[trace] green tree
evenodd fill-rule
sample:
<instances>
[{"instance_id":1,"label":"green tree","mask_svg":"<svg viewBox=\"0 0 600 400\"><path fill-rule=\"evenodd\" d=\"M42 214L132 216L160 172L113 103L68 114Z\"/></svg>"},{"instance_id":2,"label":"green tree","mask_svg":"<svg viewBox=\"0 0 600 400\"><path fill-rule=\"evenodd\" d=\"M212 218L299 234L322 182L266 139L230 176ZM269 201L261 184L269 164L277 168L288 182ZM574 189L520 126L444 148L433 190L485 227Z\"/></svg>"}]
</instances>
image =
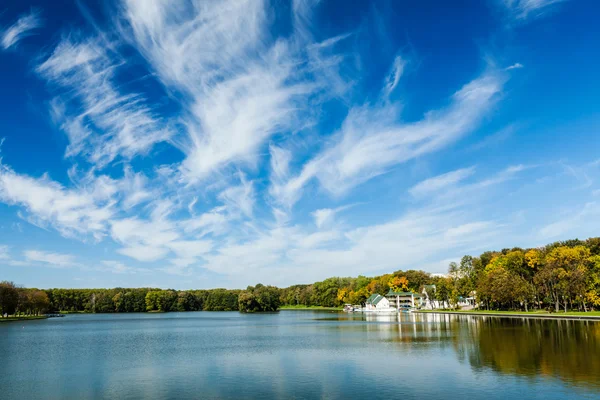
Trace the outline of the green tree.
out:
<instances>
[{"instance_id":1,"label":"green tree","mask_svg":"<svg viewBox=\"0 0 600 400\"><path fill-rule=\"evenodd\" d=\"M278 288L271 286L265 286L261 284L258 284L254 287L250 286L244 291L240 292L238 299L239 311L246 313L263 312L270 312L277 311L280 306L280 294Z\"/></svg>"},{"instance_id":2,"label":"green tree","mask_svg":"<svg viewBox=\"0 0 600 400\"><path fill-rule=\"evenodd\" d=\"M13 282L3 281L0 284L0 317L2 317L6 314L9 315L14 314L17 308L19 300L19 289L15 286Z\"/></svg>"}]
</instances>

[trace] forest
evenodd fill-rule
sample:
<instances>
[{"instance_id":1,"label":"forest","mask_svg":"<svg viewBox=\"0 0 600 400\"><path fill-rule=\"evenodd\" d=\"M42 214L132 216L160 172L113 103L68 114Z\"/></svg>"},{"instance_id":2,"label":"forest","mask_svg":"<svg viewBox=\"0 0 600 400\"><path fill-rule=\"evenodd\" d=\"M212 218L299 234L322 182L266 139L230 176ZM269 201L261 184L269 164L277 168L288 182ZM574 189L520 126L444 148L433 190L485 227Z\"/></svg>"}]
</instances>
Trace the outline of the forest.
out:
<instances>
[{"instance_id":1,"label":"forest","mask_svg":"<svg viewBox=\"0 0 600 400\"><path fill-rule=\"evenodd\" d=\"M222 289L200 290L182 290L146 288L83 289L45 289L23 288L6 281L0 282L0 315L37 315L48 312L75 312L98 313L129 312L212 311L268 312L277 310L282 306L315 306L338 307L346 303L361 304L373 293L385 294L389 289L421 293L425 290L429 298L456 309L461 298L474 297L480 308L488 310L508 310L587 311L600 309L600 238L591 238L583 241L578 239L552 243L543 247L526 249L516 248L485 252L477 257L466 255L457 263L450 263L446 276L435 276L420 270L399 271L374 277L334 277L318 282L281 288L259 284L240 290Z\"/></svg>"}]
</instances>

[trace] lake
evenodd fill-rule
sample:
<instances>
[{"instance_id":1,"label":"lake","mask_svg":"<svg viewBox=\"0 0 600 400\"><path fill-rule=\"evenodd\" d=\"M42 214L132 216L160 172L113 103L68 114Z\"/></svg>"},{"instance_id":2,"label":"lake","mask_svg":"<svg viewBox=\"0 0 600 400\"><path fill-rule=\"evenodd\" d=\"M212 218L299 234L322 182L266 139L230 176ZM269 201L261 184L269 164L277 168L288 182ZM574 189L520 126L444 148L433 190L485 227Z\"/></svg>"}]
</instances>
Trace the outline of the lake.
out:
<instances>
[{"instance_id":1,"label":"lake","mask_svg":"<svg viewBox=\"0 0 600 400\"><path fill-rule=\"evenodd\" d=\"M409 314L386 316L305 311L282 311L274 314L246 315L235 312L200 312L157 314L82 314L44 320L0 324L0 399L102 399L269 398L475 399L600 399L600 322L479 317L455 315Z\"/></svg>"}]
</instances>

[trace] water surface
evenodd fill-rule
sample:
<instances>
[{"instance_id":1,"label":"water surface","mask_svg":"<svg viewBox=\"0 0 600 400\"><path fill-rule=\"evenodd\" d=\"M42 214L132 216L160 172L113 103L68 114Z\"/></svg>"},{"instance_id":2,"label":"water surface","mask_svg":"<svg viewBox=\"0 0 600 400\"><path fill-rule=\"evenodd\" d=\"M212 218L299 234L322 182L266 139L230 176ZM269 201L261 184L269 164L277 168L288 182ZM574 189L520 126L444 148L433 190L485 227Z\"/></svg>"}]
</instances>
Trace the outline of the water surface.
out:
<instances>
[{"instance_id":1,"label":"water surface","mask_svg":"<svg viewBox=\"0 0 600 400\"><path fill-rule=\"evenodd\" d=\"M0 398L5 399L96 399L269 398L476 399L600 399L600 322L522 319L452 315L406 314L387 316L304 311L283 311L274 314L245 315L234 312L202 312L155 314L88 314L21 323L0 323Z\"/></svg>"}]
</instances>

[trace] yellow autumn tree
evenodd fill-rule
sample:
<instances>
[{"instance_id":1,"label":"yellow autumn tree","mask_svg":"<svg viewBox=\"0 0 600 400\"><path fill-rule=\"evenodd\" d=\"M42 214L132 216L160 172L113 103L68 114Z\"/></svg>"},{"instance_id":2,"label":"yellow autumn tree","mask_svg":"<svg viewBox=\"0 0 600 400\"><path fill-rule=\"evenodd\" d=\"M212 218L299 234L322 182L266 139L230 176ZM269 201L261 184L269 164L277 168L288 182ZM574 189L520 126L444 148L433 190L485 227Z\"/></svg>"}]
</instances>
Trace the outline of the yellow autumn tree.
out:
<instances>
[{"instance_id":1,"label":"yellow autumn tree","mask_svg":"<svg viewBox=\"0 0 600 400\"><path fill-rule=\"evenodd\" d=\"M525 253L525 260L528 266L532 269L537 269L542 265L543 261L543 256L541 252L537 249L531 249Z\"/></svg>"},{"instance_id":2,"label":"yellow autumn tree","mask_svg":"<svg viewBox=\"0 0 600 400\"><path fill-rule=\"evenodd\" d=\"M395 292L400 292L409 290L408 289L408 285L409 283L406 277L402 276L403 277L398 277L396 276L388 282L388 287Z\"/></svg>"},{"instance_id":3,"label":"yellow autumn tree","mask_svg":"<svg viewBox=\"0 0 600 400\"><path fill-rule=\"evenodd\" d=\"M342 289L338 289L337 295L337 299L339 303L343 303L347 302L348 297L349 293L349 289L347 288L340 288Z\"/></svg>"}]
</instances>

